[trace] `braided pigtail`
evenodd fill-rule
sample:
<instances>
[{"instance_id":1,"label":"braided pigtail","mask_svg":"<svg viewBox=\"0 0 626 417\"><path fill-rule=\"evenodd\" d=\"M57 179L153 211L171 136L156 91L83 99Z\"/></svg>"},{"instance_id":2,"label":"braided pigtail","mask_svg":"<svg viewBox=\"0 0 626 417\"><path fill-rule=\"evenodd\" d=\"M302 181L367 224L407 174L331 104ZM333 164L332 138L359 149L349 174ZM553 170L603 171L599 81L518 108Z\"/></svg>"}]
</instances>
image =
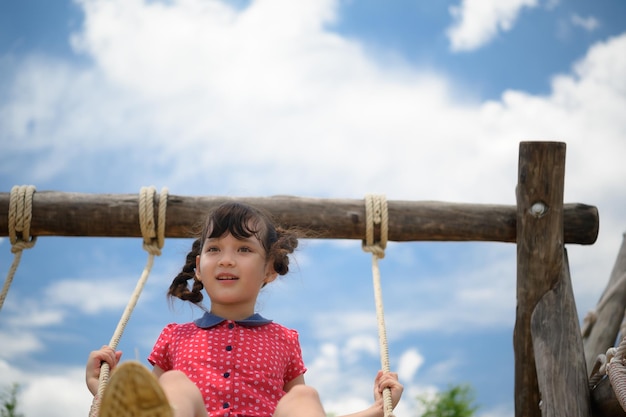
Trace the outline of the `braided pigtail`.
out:
<instances>
[{"instance_id":1,"label":"braided pigtail","mask_svg":"<svg viewBox=\"0 0 626 417\"><path fill-rule=\"evenodd\" d=\"M289 269L289 257L288 255L294 252L298 245L298 237L296 233L292 231L284 229L281 227L276 227L276 240L270 247L268 253L268 257L273 260L273 266L275 271L280 275L284 275L288 273Z\"/></svg>"},{"instance_id":2,"label":"braided pigtail","mask_svg":"<svg viewBox=\"0 0 626 417\"><path fill-rule=\"evenodd\" d=\"M170 297L175 297L185 301L189 301L196 304L200 303L203 299L202 289L205 287L203 285L199 280L195 279L196 258L200 253L202 245L201 239L197 239L193 242L191 251L187 255L185 264L179 274L174 279L171 284L167 294ZM193 278L193 284L191 290L189 288L188 281Z\"/></svg>"}]
</instances>

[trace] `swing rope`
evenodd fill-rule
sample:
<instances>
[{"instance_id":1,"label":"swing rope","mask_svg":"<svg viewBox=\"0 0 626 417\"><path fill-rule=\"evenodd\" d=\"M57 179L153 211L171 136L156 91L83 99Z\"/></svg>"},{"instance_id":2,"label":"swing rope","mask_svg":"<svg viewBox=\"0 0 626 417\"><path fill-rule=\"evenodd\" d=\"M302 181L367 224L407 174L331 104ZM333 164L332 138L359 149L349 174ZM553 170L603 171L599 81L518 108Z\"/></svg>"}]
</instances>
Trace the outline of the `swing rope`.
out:
<instances>
[{"instance_id":1,"label":"swing rope","mask_svg":"<svg viewBox=\"0 0 626 417\"><path fill-rule=\"evenodd\" d=\"M621 341L617 347L610 347L605 354L599 354L597 357L589 377L588 388L593 389L607 374L616 397L623 410L626 410L626 360L625 356L626 350L626 311L619 329ZM597 320L597 311L601 311L612 297L617 294L620 288L626 284L626 273L620 276L605 292L602 296L595 309L588 312L584 320L581 332L583 337L588 337Z\"/></svg>"},{"instance_id":2,"label":"swing rope","mask_svg":"<svg viewBox=\"0 0 626 417\"><path fill-rule=\"evenodd\" d=\"M616 349L614 349L615 355L609 359L606 368L606 372L609 377L614 392L623 410L626 410L626 367L624 360L626 349L626 338L623 337L620 343Z\"/></svg>"},{"instance_id":3,"label":"swing rope","mask_svg":"<svg viewBox=\"0 0 626 417\"><path fill-rule=\"evenodd\" d=\"M626 313L625 313L619 330L621 341L617 347L611 347L607 349L606 354L599 354L596 359L589 377L588 385L590 390L593 390L605 376L608 376L615 396L623 410L626 410L626 335Z\"/></svg>"},{"instance_id":4,"label":"swing rope","mask_svg":"<svg viewBox=\"0 0 626 417\"><path fill-rule=\"evenodd\" d=\"M601 354L597 357L589 379L589 389L592 390L607 374L617 400L624 411L626 408L626 365L625 361L626 345L626 337L623 337L620 343L617 347L612 347L607 350L606 354Z\"/></svg>"},{"instance_id":5,"label":"swing rope","mask_svg":"<svg viewBox=\"0 0 626 417\"><path fill-rule=\"evenodd\" d=\"M10 242L12 246L10 251L14 254L14 258L5 280L0 296L0 310L1 310L18 267L20 263L23 250L31 248L36 244L36 237L30 235L30 231L32 215L32 202L35 191L35 187L31 185L26 186L13 186L10 193L8 220L8 227Z\"/></svg>"},{"instance_id":6,"label":"swing rope","mask_svg":"<svg viewBox=\"0 0 626 417\"><path fill-rule=\"evenodd\" d=\"M147 280L153 265L155 255L159 256L164 243L165 233L165 222L168 192L167 188L163 188L159 196L157 222L154 216L154 201L156 194L156 189L151 186L141 188L139 198L139 214L140 226L143 238L143 247L148 253L147 262L111 339L109 345L113 350L117 349L118 344ZM110 368L108 363L103 363L101 367L98 390L94 397L89 416L94 417L99 414L100 402L110 376Z\"/></svg>"},{"instance_id":7,"label":"swing rope","mask_svg":"<svg viewBox=\"0 0 626 417\"><path fill-rule=\"evenodd\" d=\"M366 238L362 245L364 251L372 253L372 270L377 319L382 370L385 372L390 372L388 347L384 317L384 311L379 267L378 260L384 258L388 235L388 209L385 196L369 194L365 196L366 218ZM393 407L390 388L385 388L383 392L383 405L384 417L393 417ZM380 240L375 243L374 229L376 224L380 226Z\"/></svg>"}]
</instances>

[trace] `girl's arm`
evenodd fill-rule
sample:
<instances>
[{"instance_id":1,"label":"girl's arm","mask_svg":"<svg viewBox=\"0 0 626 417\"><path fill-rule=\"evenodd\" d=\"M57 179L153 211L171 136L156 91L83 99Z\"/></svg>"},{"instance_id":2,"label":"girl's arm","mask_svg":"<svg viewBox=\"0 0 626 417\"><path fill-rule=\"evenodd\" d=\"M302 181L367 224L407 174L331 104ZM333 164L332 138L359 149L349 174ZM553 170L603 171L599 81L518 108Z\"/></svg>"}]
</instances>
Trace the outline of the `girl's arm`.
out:
<instances>
[{"instance_id":1,"label":"girl's arm","mask_svg":"<svg viewBox=\"0 0 626 417\"><path fill-rule=\"evenodd\" d=\"M383 397L382 393L385 388L391 388L392 406L395 408L399 401L403 391L403 387L398 380L398 375L395 373L378 371L374 384L374 403L368 408L342 417L383 417L384 411ZM303 402L302 397L296 398L290 395L284 397L281 400L274 416L293 415L304 415L297 410L302 410ZM307 403L309 411L315 408L319 405L319 412L320 416L324 416L320 399L315 390L315 395L306 397L307 402L315 400L315 404ZM305 376L301 375L284 385L284 389L287 393L296 386L305 384L304 377ZM312 415L315 413L308 413L307 415Z\"/></svg>"},{"instance_id":2,"label":"girl's arm","mask_svg":"<svg viewBox=\"0 0 626 417\"><path fill-rule=\"evenodd\" d=\"M304 375L301 375L293 379L284 385L284 388L283 388L285 392L289 392L291 388L295 387L294 386L302 384L303 385L305 384Z\"/></svg>"},{"instance_id":3,"label":"girl's arm","mask_svg":"<svg viewBox=\"0 0 626 417\"><path fill-rule=\"evenodd\" d=\"M401 397L403 390L403 385L399 383L397 373L386 372L379 371L375 379L374 386L374 403L367 409L341 417L382 417L384 414L384 410L383 397L382 393L385 388L390 388L393 408L397 405Z\"/></svg>"},{"instance_id":4,"label":"girl's arm","mask_svg":"<svg viewBox=\"0 0 626 417\"><path fill-rule=\"evenodd\" d=\"M90 352L86 366L86 383L89 390L94 396L97 393L99 384L99 380L102 363L107 363L112 371L116 365L117 365L121 357L122 353L121 351L114 351L111 347L104 345L101 349Z\"/></svg>"},{"instance_id":5,"label":"girl's arm","mask_svg":"<svg viewBox=\"0 0 626 417\"><path fill-rule=\"evenodd\" d=\"M163 369L156 365L154 365L152 371L154 375L158 378L165 372Z\"/></svg>"}]
</instances>

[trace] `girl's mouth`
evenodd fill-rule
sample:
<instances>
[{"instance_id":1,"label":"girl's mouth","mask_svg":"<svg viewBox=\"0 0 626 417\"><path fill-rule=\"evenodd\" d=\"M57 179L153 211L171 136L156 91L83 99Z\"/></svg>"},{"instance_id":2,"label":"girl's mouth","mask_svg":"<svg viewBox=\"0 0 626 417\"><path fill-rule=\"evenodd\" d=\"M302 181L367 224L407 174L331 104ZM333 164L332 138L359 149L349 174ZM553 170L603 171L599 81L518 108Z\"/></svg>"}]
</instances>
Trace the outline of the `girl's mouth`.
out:
<instances>
[{"instance_id":1,"label":"girl's mouth","mask_svg":"<svg viewBox=\"0 0 626 417\"><path fill-rule=\"evenodd\" d=\"M231 275L219 275L215 278L220 281L233 281L238 279L238 277Z\"/></svg>"}]
</instances>

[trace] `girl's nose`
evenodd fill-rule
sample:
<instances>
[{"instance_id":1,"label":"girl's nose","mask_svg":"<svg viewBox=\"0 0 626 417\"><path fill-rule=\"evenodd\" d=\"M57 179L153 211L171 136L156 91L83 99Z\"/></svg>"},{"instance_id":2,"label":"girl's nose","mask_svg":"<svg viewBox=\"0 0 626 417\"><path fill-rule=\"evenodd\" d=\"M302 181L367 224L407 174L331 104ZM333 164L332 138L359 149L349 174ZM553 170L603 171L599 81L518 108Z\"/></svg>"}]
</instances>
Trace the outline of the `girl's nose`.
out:
<instances>
[{"instance_id":1,"label":"girl's nose","mask_svg":"<svg viewBox=\"0 0 626 417\"><path fill-rule=\"evenodd\" d=\"M223 251L220 257L219 261L219 265L222 266L231 266L235 264L234 258L231 253L227 251Z\"/></svg>"}]
</instances>

